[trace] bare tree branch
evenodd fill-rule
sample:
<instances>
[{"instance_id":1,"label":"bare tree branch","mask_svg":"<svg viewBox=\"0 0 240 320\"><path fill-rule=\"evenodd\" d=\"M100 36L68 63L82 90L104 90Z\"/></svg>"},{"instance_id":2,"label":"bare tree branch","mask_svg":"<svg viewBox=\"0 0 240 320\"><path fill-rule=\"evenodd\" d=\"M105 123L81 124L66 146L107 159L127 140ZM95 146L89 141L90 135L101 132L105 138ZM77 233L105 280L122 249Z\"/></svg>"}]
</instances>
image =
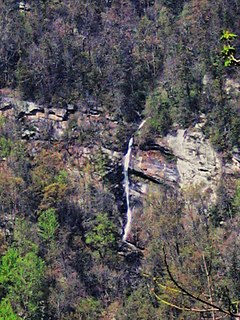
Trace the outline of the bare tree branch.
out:
<instances>
[{"instance_id":1,"label":"bare tree branch","mask_svg":"<svg viewBox=\"0 0 240 320\"><path fill-rule=\"evenodd\" d=\"M219 306L216 305L210 302L206 301L201 298L197 296L196 296L183 287L173 276L170 270L170 268L168 264L166 252L164 247L163 246L164 260L168 274L171 280L176 286L179 289L184 293L193 299L202 303L214 309L217 309L218 311L230 316L237 318L235 319L240 319L239 315L232 312L231 311L231 310L228 311ZM207 311L206 309L205 311ZM213 311L212 309L211 311Z\"/></svg>"}]
</instances>

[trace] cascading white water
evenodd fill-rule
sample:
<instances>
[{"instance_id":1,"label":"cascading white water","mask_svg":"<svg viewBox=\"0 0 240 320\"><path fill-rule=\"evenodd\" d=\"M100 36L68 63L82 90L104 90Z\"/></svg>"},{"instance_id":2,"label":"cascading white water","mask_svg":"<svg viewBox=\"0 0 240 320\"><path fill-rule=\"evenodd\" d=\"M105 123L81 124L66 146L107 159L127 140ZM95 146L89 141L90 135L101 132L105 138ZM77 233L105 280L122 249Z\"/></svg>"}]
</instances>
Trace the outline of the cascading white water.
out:
<instances>
[{"instance_id":1,"label":"cascading white water","mask_svg":"<svg viewBox=\"0 0 240 320\"><path fill-rule=\"evenodd\" d=\"M123 165L124 171L124 184L125 192L127 207L127 222L124 228L123 235L123 241L126 241L131 228L132 212L130 205L130 188L129 177L128 173L131 156L131 154L133 143L133 136L132 136L129 141L127 151L124 157L124 161ZM144 124L146 120L144 120L140 125L137 130L141 129Z\"/></svg>"},{"instance_id":2,"label":"cascading white water","mask_svg":"<svg viewBox=\"0 0 240 320\"><path fill-rule=\"evenodd\" d=\"M130 206L129 196L129 177L128 172L131 154L133 142L133 137L130 138L128 145L128 149L126 154L124 157L124 183L126 199L127 207L127 222L124 228L123 239L123 241L126 241L128 234L130 230L131 225L132 213Z\"/></svg>"}]
</instances>

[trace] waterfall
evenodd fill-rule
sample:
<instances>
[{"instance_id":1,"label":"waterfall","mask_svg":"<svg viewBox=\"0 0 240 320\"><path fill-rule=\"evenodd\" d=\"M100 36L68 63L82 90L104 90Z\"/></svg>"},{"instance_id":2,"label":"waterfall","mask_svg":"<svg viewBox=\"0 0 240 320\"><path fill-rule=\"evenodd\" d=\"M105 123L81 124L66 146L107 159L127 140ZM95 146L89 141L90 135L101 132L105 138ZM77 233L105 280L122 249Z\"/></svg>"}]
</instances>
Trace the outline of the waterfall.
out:
<instances>
[{"instance_id":1,"label":"waterfall","mask_svg":"<svg viewBox=\"0 0 240 320\"><path fill-rule=\"evenodd\" d=\"M131 228L132 212L130 205L130 187L129 176L128 174L130 161L131 157L131 153L133 144L133 141L134 137L132 136L129 141L127 151L124 157L123 167L124 179L124 185L126 200L127 208L127 212L126 214L127 218L127 222L124 228L123 233L123 241L126 241ZM146 120L144 120L140 125L137 130L141 129L144 124Z\"/></svg>"},{"instance_id":2,"label":"waterfall","mask_svg":"<svg viewBox=\"0 0 240 320\"><path fill-rule=\"evenodd\" d=\"M129 192L129 177L128 172L131 154L133 142L133 138L132 136L130 140L129 140L127 152L125 156L124 157L124 184L125 192L127 207L127 222L124 228L123 239L123 241L126 241L126 239L130 230L131 225L132 211L131 212L129 197L130 197Z\"/></svg>"}]
</instances>

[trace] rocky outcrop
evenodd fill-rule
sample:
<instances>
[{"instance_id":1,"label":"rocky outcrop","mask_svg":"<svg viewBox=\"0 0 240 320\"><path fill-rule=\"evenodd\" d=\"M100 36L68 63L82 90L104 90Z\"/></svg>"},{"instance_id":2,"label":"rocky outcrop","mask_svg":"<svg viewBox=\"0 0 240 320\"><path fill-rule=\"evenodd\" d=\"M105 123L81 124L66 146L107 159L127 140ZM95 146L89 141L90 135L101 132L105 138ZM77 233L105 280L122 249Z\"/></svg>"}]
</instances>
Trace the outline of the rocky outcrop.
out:
<instances>
[{"instance_id":1,"label":"rocky outcrop","mask_svg":"<svg viewBox=\"0 0 240 320\"><path fill-rule=\"evenodd\" d=\"M109 150L113 146L118 128L118 122L113 118L105 114L103 114L101 109L90 109L85 106L69 104L60 107L58 106L45 106L28 101L22 101L22 99L5 96L0 99L0 115L14 118L21 123L22 133L22 138L24 139L44 141L46 140L57 141L77 139L82 143L86 145L99 143L100 139L103 146L105 143ZM81 108L81 112L77 111Z\"/></svg>"},{"instance_id":2,"label":"rocky outcrop","mask_svg":"<svg viewBox=\"0 0 240 320\"><path fill-rule=\"evenodd\" d=\"M221 157L215 152L208 139L205 138L203 133L199 124L193 128L188 130L178 129L173 133L167 135L166 140L173 153L177 157L176 168L180 176L179 185L182 189L195 186L199 189L199 192L206 193L207 191L210 203L214 203L216 200L216 193L219 182L221 178Z\"/></svg>"},{"instance_id":3,"label":"rocky outcrop","mask_svg":"<svg viewBox=\"0 0 240 320\"><path fill-rule=\"evenodd\" d=\"M181 202L183 212L188 212L192 210L201 214L208 213L208 209L218 202L218 190L222 183L229 185L234 184L235 179L240 177L240 154L239 150L234 150L231 159L226 160L223 155L216 152L212 146L209 139L204 135L205 116L203 114L199 122L187 129L178 128L172 129L166 137L157 137L154 142L146 146L141 147L134 145L130 164L131 182L130 202L132 210L132 220L131 231L128 238L129 241L134 243L138 247L145 247L148 240L148 232L144 229L142 221L150 217L149 209L145 210L145 201L151 208L151 198L158 197L166 191L167 186L170 192Z\"/></svg>"},{"instance_id":4,"label":"rocky outcrop","mask_svg":"<svg viewBox=\"0 0 240 320\"><path fill-rule=\"evenodd\" d=\"M58 107L46 108L45 106L37 104L33 102L27 101L23 101L17 98L7 97L3 97L0 102L0 114L9 117L13 117L19 121L22 125L22 139L47 140L61 140L64 135L65 131L67 127L67 121L70 115L75 112L76 108L75 106L70 104L63 108Z\"/></svg>"},{"instance_id":5,"label":"rocky outcrop","mask_svg":"<svg viewBox=\"0 0 240 320\"><path fill-rule=\"evenodd\" d=\"M3 112L7 110L11 110L14 111L14 115L18 118L21 118L25 116L32 115L33 115L39 112L44 112L44 107L35 103L26 101L23 101L15 98L11 98L5 97L7 98L3 98L0 105L0 111Z\"/></svg>"},{"instance_id":6,"label":"rocky outcrop","mask_svg":"<svg viewBox=\"0 0 240 320\"><path fill-rule=\"evenodd\" d=\"M193 204L197 207L200 200L206 209L213 205L217 199L217 191L223 176L230 175L234 180L236 174L240 176L240 151L236 149L232 153L232 159L227 161L218 153L214 150L209 140L204 134L205 117L203 114L199 122L187 129L177 127L173 128L166 137L159 137L147 145L139 145L137 135L132 150L129 168L130 180L130 203L132 210L132 232L129 236L130 240L143 246L145 242L145 236L139 236L139 240L135 241L136 231L141 229L140 220L144 219L144 202L148 194L159 194L169 188L172 193L179 195L201 195ZM132 133L132 127L130 131L124 126L120 127L116 119L109 116L98 110L84 110L78 111L79 107L70 104L62 108L57 106L51 107L42 106L35 103L6 97L0 101L0 115L14 118L20 124L22 139L31 140L29 150L33 155L40 151L46 141L55 141L60 151L71 157L71 162L78 167L84 168L87 164L95 161L98 154L103 154L104 158L99 160L100 165L104 164L105 174L111 182L114 194L124 221L126 209L123 186L123 162L124 154L121 148L116 148L116 139L118 135L124 144ZM96 173L95 183L101 180Z\"/></svg>"},{"instance_id":7,"label":"rocky outcrop","mask_svg":"<svg viewBox=\"0 0 240 320\"><path fill-rule=\"evenodd\" d=\"M215 152L210 142L204 135L203 130L206 120L203 114L198 123L186 130L177 127L170 132L166 137L156 139L151 144L140 147L134 144L130 164L130 170L131 174L146 182L145 185L149 182L153 182L163 184L176 189L183 189L194 185L199 187L202 192L208 191L210 202L216 201L216 190L222 174L230 174L239 171L240 166L239 153L237 149L233 154L232 161L222 165L222 160L220 155ZM8 116L13 116L21 122L22 130L22 138L34 140L51 140L60 141L70 133L70 138L78 139L85 149L96 145L96 141L101 140L102 152L106 154L112 162L120 164L124 154L115 150L111 141L115 138L118 127L117 120L98 111L98 113L86 113L82 112L77 113L76 106L70 104L62 108L55 106L50 108L31 102L9 97L3 97L0 102L0 114ZM136 189L143 193L148 188L139 186ZM228 88L238 86L234 83L228 83ZM86 135L88 140L84 142ZM83 151L81 154L88 153Z\"/></svg>"},{"instance_id":8,"label":"rocky outcrop","mask_svg":"<svg viewBox=\"0 0 240 320\"><path fill-rule=\"evenodd\" d=\"M27 3L22 1L20 3L19 1L18 7L20 11L26 11L27 12L31 10L31 8L30 4Z\"/></svg>"},{"instance_id":9,"label":"rocky outcrop","mask_svg":"<svg viewBox=\"0 0 240 320\"><path fill-rule=\"evenodd\" d=\"M145 151L145 150L136 149L133 153L130 166L132 173L140 176L144 178L148 179L153 182L171 185L172 186L178 183L180 178L179 173L174 162L174 160L170 160L166 158L165 154L160 151L152 150Z\"/></svg>"},{"instance_id":10,"label":"rocky outcrop","mask_svg":"<svg viewBox=\"0 0 240 320\"><path fill-rule=\"evenodd\" d=\"M145 146L143 150L136 146L134 147L130 166L134 180L134 175L139 176L147 180L160 183L174 188L179 189L183 192L194 187L206 198L209 206L216 202L217 196L217 190L223 174L231 174L240 173L240 157L237 151L234 153L231 161L223 164L223 160L220 154L215 151L210 142L204 135L203 130L206 120L203 114L199 122L192 127L187 129L175 128L165 138L158 138L150 146ZM146 190L146 187L142 188L138 186L137 190Z\"/></svg>"}]
</instances>

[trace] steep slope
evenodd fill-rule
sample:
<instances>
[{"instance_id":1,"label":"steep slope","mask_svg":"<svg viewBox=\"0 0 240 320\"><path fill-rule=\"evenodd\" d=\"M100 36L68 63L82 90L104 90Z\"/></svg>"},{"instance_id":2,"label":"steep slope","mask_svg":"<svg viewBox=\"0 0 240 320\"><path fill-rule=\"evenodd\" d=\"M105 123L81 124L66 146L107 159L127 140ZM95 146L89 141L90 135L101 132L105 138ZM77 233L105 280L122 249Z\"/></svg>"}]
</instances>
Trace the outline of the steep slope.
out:
<instances>
[{"instance_id":1,"label":"steep slope","mask_svg":"<svg viewBox=\"0 0 240 320\"><path fill-rule=\"evenodd\" d=\"M0 279L0 318L17 320L24 319L38 320L111 319L123 320L134 319L148 320L159 319L238 319L240 292L239 224L240 220L240 150L239 37L238 33L240 4L235 0L150 0L77 1L73 0L26 1L0 0Z\"/></svg>"}]
</instances>

